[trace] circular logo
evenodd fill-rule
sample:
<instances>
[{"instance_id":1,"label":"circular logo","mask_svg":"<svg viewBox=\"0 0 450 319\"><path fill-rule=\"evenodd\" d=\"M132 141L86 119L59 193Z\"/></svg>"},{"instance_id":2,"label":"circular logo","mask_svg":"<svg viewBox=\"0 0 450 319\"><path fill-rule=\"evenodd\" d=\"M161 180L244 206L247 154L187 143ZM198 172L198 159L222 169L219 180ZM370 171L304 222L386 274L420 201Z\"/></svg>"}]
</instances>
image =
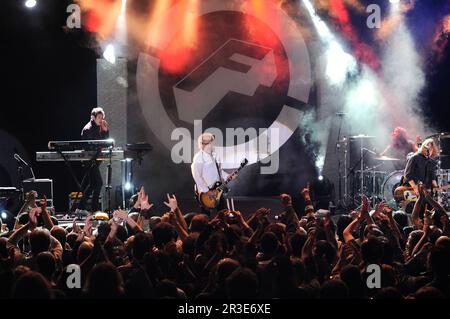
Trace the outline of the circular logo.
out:
<instances>
[{"instance_id":1,"label":"circular logo","mask_svg":"<svg viewBox=\"0 0 450 319\"><path fill-rule=\"evenodd\" d=\"M186 25L174 23L174 18L180 10L178 3L160 17L158 24L164 35L150 40L148 53L140 53L137 68L137 92L144 117L150 128L162 144L171 150L175 143L171 132L180 128L184 138L189 138L195 150L195 121L201 121L202 129L214 128L224 131L229 128L257 129L259 136L235 145L235 141L225 141L224 145L216 146L216 151L233 160L224 159L224 168L235 168L239 163L234 160L244 157L236 155L237 149L245 150L251 164L273 154L289 139L296 129L302 114L300 106L307 103L311 84L311 75L308 51L300 32L293 21L280 9L270 4L264 4L264 11L258 10L251 2L243 1L228 2L220 1L209 1L200 5L192 32L198 35L193 46L190 41L185 41ZM262 156L255 147L262 135L276 137L276 141L272 140L268 151Z\"/></svg>"}]
</instances>

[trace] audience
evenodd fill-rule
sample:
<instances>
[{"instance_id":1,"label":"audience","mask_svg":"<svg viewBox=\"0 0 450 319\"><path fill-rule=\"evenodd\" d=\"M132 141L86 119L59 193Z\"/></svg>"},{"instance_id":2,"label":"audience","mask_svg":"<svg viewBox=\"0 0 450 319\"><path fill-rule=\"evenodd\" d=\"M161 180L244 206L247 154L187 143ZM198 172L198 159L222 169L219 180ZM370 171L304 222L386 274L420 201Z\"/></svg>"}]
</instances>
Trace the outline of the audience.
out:
<instances>
[{"instance_id":1,"label":"audience","mask_svg":"<svg viewBox=\"0 0 450 319\"><path fill-rule=\"evenodd\" d=\"M411 216L401 211L395 211L383 201L371 209L368 199L363 198L360 209L333 218L327 213L314 211L308 186L300 191L307 205L304 213L294 211L291 195L284 194L279 197L284 210L274 217L269 209L261 208L245 217L238 211L221 210L209 217L198 212L183 215L175 196L168 196L166 204L170 210L156 217L143 187L133 198L131 211L116 210L108 221L99 222L91 216L87 217L82 227L74 220L70 227L61 227L45 208L45 202L36 203L34 192L29 193L13 229L0 237L0 298L68 299L73 298L140 298L179 299L255 298L390 299L441 299L450 297L450 221L443 207L434 201L423 187L419 186L420 199L416 203Z\"/></svg>"}]
</instances>

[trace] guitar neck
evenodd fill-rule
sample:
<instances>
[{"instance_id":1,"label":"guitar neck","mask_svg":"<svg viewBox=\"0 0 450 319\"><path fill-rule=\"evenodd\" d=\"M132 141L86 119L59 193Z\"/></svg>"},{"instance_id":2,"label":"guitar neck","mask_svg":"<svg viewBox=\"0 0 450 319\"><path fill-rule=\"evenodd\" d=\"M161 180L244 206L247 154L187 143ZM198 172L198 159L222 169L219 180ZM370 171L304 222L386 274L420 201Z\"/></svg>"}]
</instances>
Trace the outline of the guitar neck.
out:
<instances>
[{"instance_id":1,"label":"guitar neck","mask_svg":"<svg viewBox=\"0 0 450 319\"><path fill-rule=\"evenodd\" d=\"M241 169L241 168L238 169L234 171L234 172L230 174L224 182L225 185L229 183L232 179L232 177L238 173Z\"/></svg>"},{"instance_id":2,"label":"guitar neck","mask_svg":"<svg viewBox=\"0 0 450 319\"><path fill-rule=\"evenodd\" d=\"M243 167L239 167L239 168L229 175L222 185L223 187L227 185L232 179L232 177L238 173Z\"/></svg>"},{"instance_id":3,"label":"guitar neck","mask_svg":"<svg viewBox=\"0 0 450 319\"><path fill-rule=\"evenodd\" d=\"M435 188L432 190L437 191L442 191L446 190L450 188L450 184L446 185L445 185L441 187Z\"/></svg>"}]
</instances>

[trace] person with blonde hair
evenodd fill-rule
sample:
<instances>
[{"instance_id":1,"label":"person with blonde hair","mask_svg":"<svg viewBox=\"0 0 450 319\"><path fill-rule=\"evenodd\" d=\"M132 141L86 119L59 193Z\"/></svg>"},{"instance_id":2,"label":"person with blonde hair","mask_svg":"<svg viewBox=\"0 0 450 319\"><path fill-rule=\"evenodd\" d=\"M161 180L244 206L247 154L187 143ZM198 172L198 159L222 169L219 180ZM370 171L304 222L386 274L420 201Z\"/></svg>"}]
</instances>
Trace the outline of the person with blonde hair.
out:
<instances>
[{"instance_id":1,"label":"person with blonde hair","mask_svg":"<svg viewBox=\"0 0 450 319\"><path fill-rule=\"evenodd\" d=\"M222 181L227 179L229 175L221 167L220 162L216 159L214 151L214 143L215 137L212 133L205 132L199 136L197 141L199 150L194 156L191 168L192 175L195 182L196 189L198 193L206 193L214 186L216 182ZM207 212L202 206L202 211L210 216L211 212ZM223 209L223 203L218 207Z\"/></svg>"},{"instance_id":2,"label":"person with blonde hair","mask_svg":"<svg viewBox=\"0 0 450 319\"><path fill-rule=\"evenodd\" d=\"M404 173L405 182L407 182L413 189L415 194L419 196L418 186L419 182L422 182L426 188L437 188L438 186L436 180L437 164L434 158L439 155L439 151L435 142L433 139L429 138L424 141L417 151L407 162Z\"/></svg>"}]
</instances>

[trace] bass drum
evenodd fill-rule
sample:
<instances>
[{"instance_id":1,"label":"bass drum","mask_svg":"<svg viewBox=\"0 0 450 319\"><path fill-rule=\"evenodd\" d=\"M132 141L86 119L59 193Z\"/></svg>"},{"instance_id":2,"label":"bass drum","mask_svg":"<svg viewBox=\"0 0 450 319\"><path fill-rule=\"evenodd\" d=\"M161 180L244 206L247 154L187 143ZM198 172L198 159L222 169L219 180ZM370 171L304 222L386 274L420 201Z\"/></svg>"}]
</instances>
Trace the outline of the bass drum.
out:
<instances>
[{"instance_id":1,"label":"bass drum","mask_svg":"<svg viewBox=\"0 0 450 319\"><path fill-rule=\"evenodd\" d=\"M403 176L404 171L402 170L397 170L388 175L385 179L382 186L382 195L387 204L392 207L398 209L399 207L394 197L394 192L397 187L401 185L401 183Z\"/></svg>"}]
</instances>

